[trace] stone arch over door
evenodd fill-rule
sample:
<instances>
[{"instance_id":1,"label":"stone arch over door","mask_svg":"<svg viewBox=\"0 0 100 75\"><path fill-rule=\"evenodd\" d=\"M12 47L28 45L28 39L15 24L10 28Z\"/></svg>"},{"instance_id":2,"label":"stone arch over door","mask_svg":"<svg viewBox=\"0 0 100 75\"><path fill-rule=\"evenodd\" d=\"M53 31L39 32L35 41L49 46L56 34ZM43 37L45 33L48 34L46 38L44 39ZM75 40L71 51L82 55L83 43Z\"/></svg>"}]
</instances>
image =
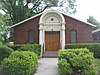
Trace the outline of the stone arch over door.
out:
<instances>
[{"instance_id":1,"label":"stone arch over door","mask_svg":"<svg viewBox=\"0 0 100 75\"><path fill-rule=\"evenodd\" d=\"M47 32L59 32L59 33L60 37L59 35L60 40L59 38L60 44L60 48L63 49L64 49L65 45L65 21L64 17L60 12L53 10L49 10L47 11L46 11L41 15L39 23L39 44L41 44L42 48L44 45L44 52L45 50L45 37Z\"/></svg>"}]
</instances>

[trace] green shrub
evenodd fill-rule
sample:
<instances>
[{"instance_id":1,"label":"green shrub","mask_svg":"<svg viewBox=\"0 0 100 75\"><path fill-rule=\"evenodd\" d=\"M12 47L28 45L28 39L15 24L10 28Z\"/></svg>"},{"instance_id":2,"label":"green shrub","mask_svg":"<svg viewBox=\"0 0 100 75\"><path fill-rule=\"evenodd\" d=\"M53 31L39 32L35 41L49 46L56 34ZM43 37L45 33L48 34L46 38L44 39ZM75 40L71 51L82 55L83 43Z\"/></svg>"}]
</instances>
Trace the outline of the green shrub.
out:
<instances>
[{"instance_id":1,"label":"green shrub","mask_svg":"<svg viewBox=\"0 0 100 75\"><path fill-rule=\"evenodd\" d=\"M27 44L23 46L18 49L20 51L28 51L35 52L39 57L41 53L41 45L35 44Z\"/></svg>"},{"instance_id":2,"label":"green shrub","mask_svg":"<svg viewBox=\"0 0 100 75\"><path fill-rule=\"evenodd\" d=\"M85 44L82 43L80 44L66 44L65 49L70 49L83 48L87 48L94 53L94 57L96 58L100 58L100 44L98 43L83 43Z\"/></svg>"},{"instance_id":3,"label":"green shrub","mask_svg":"<svg viewBox=\"0 0 100 75\"><path fill-rule=\"evenodd\" d=\"M58 62L59 60L58 65L58 66L60 70L60 73L62 71L63 72L63 70L67 72L64 72L65 74L62 75L66 75L68 72L68 74L73 73L71 74L80 73L82 75L95 75L96 73L95 66L93 65L94 61L93 53L91 52L86 48L81 48L77 49L72 49L60 50L58 53ZM64 66L61 65L61 63L59 66L59 62L62 60L62 59L66 59L62 61L64 62L63 63ZM66 68L70 68L69 67L73 70L72 71L70 70L71 71L66 71L65 68ZM65 67L64 69L63 67L66 66ZM92 69L91 67L92 64ZM71 65L68 65L69 64ZM66 62L65 61L66 60Z\"/></svg>"},{"instance_id":4,"label":"green shrub","mask_svg":"<svg viewBox=\"0 0 100 75\"><path fill-rule=\"evenodd\" d=\"M73 72L73 71L70 66L70 65L67 61L66 59L62 59L58 61L58 63L60 75L72 74Z\"/></svg>"},{"instance_id":5,"label":"green shrub","mask_svg":"<svg viewBox=\"0 0 100 75\"><path fill-rule=\"evenodd\" d=\"M37 67L38 62L37 59L38 61L37 55L33 52L26 51L22 51L18 52L20 51L16 51L12 53L9 57L4 59L2 62L2 68L3 66L2 71L7 75L30 75L34 70L35 72L35 70Z\"/></svg>"},{"instance_id":6,"label":"green shrub","mask_svg":"<svg viewBox=\"0 0 100 75\"><path fill-rule=\"evenodd\" d=\"M39 57L41 53L41 45L37 44L20 44L16 45L6 45L11 48L15 51L17 50L20 51L30 51L35 52Z\"/></svg>"},{"instance_id":7,"label":"green shrub","mask_svg":"<svg viewBox=\"0 0 100 75\"><path fill-rule=\"evenodd\" d=\"M85 69L82 73L84 75L96 75L96 68L94 66L96 65L92 64L88 67L86 68Z\"/></svg>"},{"instance_id":8,"label":"green shrub","mask_svg":"<svg viewBox=\"0 0 100 75\"><path fill-rule=\"evenodd\" d=\"M4 58L9 56L13 51L14 50L8 47L3 45L0 45L0 64L1 62Z\"/></svg>"},{"instance_id":9,"label":"green shrub","mask_svg":"<svg viewBox=\"0 0 100 75\"><path fill-rule=\"evenodd\" d=\"M22 43L21 45L19 44L17 45L6 45L11 48L15 51L19 49L19 48L24 46Z\"/></svg>"}]
</instances>

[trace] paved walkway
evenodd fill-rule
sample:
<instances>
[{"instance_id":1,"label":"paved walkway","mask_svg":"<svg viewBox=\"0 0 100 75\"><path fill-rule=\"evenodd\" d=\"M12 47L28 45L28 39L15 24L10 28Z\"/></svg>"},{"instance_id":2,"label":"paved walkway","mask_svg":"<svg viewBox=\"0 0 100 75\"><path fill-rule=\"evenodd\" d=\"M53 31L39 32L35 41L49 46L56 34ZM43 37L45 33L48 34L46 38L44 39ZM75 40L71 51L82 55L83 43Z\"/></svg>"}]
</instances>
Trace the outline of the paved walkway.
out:
<instances>
[{"instance_id":1,"label":"paved walkway","mask_svg":"<svg viewBox=\"0 0 100 75\"><path fill-rule=\"evenodd\" d=\"M39 65L36 71L37 72L32 75L58 75L58 70L57 66L58 60L57 58L43 58L39 59Z\"/></svg>"}]
</instances>

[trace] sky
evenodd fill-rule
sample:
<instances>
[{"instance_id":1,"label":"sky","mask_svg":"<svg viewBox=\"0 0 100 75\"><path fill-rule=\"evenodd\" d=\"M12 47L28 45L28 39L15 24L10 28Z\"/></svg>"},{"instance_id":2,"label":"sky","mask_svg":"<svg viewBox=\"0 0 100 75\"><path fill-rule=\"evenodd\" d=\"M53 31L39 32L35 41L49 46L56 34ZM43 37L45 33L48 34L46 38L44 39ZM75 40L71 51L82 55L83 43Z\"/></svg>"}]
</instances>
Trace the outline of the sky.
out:
<instances>
[{"instance_id":1,"label":"sky","mask_svg":"<svg viewBox=\"0 0 100 75\"><path fill-rule=\"evenodd\" d=\"M100 22L100 0L76 0L76 2L77 8L76 6L77 11L75 15L75 17L83 21L86 21L87 18L89 18L89 16L94 16L95 19L98 19L96 20Z\"/></svg>"}]
</instances>

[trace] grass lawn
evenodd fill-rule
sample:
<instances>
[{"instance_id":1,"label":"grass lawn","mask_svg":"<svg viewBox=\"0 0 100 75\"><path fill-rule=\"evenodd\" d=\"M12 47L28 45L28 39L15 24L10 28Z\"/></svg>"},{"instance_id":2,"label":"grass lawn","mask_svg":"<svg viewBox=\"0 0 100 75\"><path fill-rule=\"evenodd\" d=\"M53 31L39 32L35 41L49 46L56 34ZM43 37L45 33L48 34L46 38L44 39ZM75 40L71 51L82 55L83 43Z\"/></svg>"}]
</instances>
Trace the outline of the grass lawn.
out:
<instances>
[{"instance_id":1,"label":"grass lawn","mask_svg":"<svg viewBox=\"0 0 100 75\"><path fill-rule=\"evenodd\" d=\"M97 68L97 75L100 75L100 59L95 59L95 63Z\"/></svg>"}]
</instances>

